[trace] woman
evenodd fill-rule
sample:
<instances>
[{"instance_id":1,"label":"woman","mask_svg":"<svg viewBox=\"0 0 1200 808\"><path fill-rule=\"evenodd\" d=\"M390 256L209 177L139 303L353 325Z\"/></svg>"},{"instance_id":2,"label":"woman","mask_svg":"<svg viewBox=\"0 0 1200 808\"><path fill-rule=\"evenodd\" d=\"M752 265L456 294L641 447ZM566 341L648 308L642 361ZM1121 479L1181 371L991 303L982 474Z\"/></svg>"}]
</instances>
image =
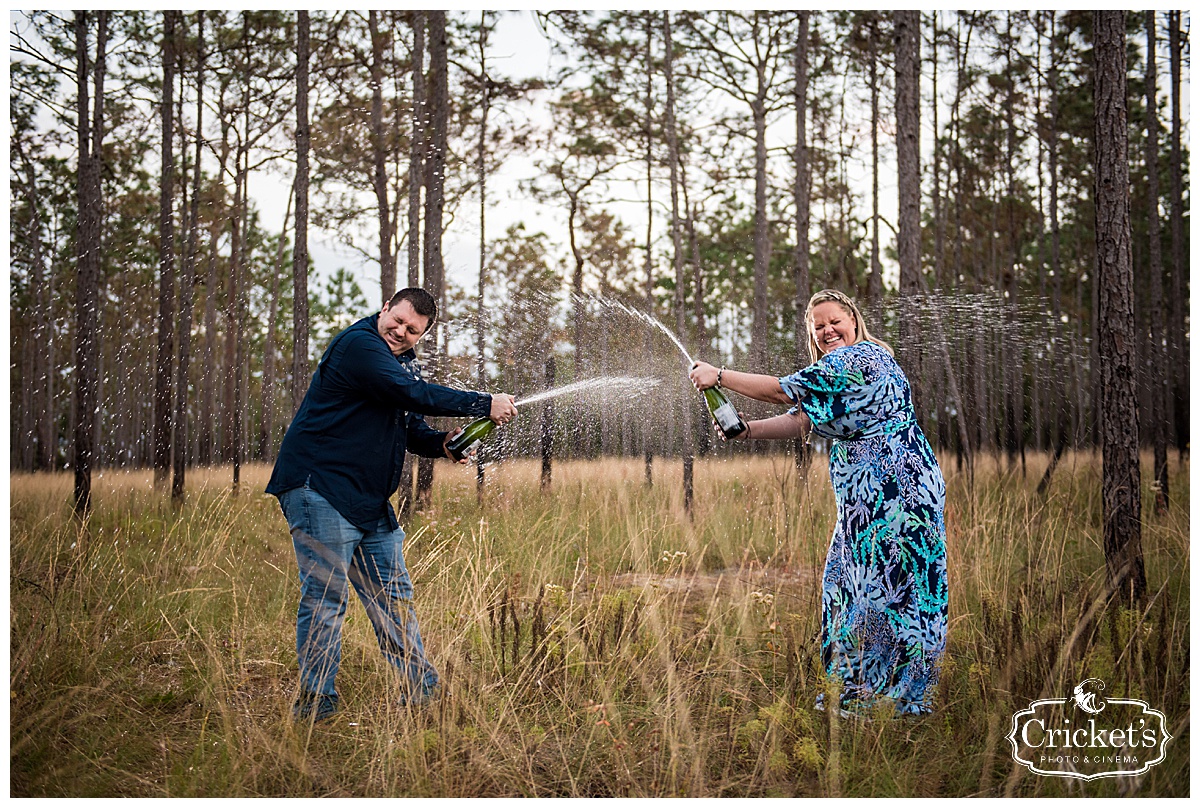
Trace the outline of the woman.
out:
<instances>
[{"instance_id":1,"label":"woman","mask_svg":"<svg viewBox=\"0 0 1200 808\"><path fill-rule=\"evenodd\" d=\"M869 333L854 301L833 289L813 294L805 315L813 364L785 378L739 372L696 362L689 376L700 390L716 385L764 402L795 405L784 415L749 422L739 439L771 439L804 437L811 431L832 441L829 471L837 499L837 519L822 579L822 657L826 672L843 680L840 708L854 712L869 707L880 695L894 700L898 713L914 714L930 711L946 636L947 614L944 508L945 484L933 452L915 419L909 385L889 346Z\"/></svg>"}]
</instances>

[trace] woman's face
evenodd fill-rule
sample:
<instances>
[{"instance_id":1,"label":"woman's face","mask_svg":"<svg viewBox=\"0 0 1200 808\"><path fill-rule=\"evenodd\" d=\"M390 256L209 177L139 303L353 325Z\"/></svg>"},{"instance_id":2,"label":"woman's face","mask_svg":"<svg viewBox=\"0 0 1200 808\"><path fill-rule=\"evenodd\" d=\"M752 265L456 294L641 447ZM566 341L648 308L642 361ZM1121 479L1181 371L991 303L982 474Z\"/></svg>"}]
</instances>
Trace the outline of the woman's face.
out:
<instances>
[{"instance_id":1,"label":"woman's face","mask_svg":"<svg viewBox=\"0 0 1200 808\"><path fill-rule=\"evenodd\" d=\"M812 308L812 326L814 338L822 355L826 354L835 349L855 344L857 337L857 330L853 315L836 301L825 301Z\"/></svg>"}]
</instances>

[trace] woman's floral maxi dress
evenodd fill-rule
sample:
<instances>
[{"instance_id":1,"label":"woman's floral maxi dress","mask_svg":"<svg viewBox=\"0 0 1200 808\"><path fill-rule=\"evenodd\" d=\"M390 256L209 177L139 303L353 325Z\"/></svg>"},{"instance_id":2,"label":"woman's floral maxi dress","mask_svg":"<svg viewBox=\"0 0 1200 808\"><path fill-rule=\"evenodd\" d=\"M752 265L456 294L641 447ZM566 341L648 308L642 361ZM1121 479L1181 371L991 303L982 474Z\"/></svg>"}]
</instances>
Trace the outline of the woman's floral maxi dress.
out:
<instances>
[{"instance_id":1,"label":"woman's floral maxi dress","mask_svg":"<svg viewBox=\"0 0 1200 808\"><path fill-rule=\"evenodd\" d=\"M863 342L834 350L810 366L779 380L785 392L811 420L815 434L831 439L830 474L837 501L837 520L827 558L822 585L822 660L827 672L843 681L841 708L851 710L870 706L879 695L892 698L899 713L929 712L947 632L947 582L944 515L945 484L933 451L915 420L908 380L890 353L872 342Z\"/></svg>"}]
</instances>

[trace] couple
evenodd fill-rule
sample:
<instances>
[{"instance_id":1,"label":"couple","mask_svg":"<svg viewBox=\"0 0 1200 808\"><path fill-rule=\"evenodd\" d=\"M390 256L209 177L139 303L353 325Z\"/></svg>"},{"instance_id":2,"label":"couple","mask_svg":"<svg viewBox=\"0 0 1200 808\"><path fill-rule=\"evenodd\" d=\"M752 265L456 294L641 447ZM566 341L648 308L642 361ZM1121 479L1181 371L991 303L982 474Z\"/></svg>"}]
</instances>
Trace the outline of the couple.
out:
<instances>
[{"instance_id":1,"label":"couple","mask_svg":"<svg viewBox=\"0 0 1200 808\"><path fill-rule=\"evenodd\" d=\"M940 658L945 648L947 598L943 510L945 486L933 452L915 420L908 383L886 344L870 335L852 299L827 289L812 296L806 312L812 365L784 378L737 372L698 362L689 375L699 390L718 385L758 400L795 405L786 415L750 422L740 439L795 438L814 432L831 440L830 469L839 511L823 580L822 657L827 672L843 681L839 709L851 712L869 707L880 695L893 700L899 713L929 712ZM512 396L458 391L422 381L413 349L437 317L436 301L421 289L399 291L381 310L337 335L324 353L303 402L285 436L267 491L278 497L293 538L302 583L297 622L300 691L292 711L297 718L326 719L338 710L335 683L349 583L353 584L365 606L385 657L401 672L405 687L397 698L403 703L422 704L435 694L439 676L424 654L402 552L403 534L387 501L398 485L406 445L423 457L450 456L444 445L456 434L432 430L421 415L487 416L502 425L517 415Z\"/></svg>"}]
</instances>

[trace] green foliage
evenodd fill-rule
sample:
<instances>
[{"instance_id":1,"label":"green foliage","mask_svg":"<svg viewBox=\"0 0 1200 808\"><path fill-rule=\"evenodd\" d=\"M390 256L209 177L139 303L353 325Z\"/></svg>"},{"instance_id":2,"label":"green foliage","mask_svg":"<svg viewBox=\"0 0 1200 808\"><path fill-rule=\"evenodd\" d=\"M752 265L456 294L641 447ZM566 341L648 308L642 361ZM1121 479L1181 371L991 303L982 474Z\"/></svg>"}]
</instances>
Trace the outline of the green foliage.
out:
<instances>
[{"instance_id":1,"label":"green foliage","mask_svg":"<svg viewBox=\"0 0 1200 808\"><path fill-rule=\"evenodd\" d=\"M317 296L310 298L310 328L319 354L323 353L332 337L366 315L370 310L365 295L354 277L344 268L339 268L326 279Z\"/></svg>"}]
</instances>

